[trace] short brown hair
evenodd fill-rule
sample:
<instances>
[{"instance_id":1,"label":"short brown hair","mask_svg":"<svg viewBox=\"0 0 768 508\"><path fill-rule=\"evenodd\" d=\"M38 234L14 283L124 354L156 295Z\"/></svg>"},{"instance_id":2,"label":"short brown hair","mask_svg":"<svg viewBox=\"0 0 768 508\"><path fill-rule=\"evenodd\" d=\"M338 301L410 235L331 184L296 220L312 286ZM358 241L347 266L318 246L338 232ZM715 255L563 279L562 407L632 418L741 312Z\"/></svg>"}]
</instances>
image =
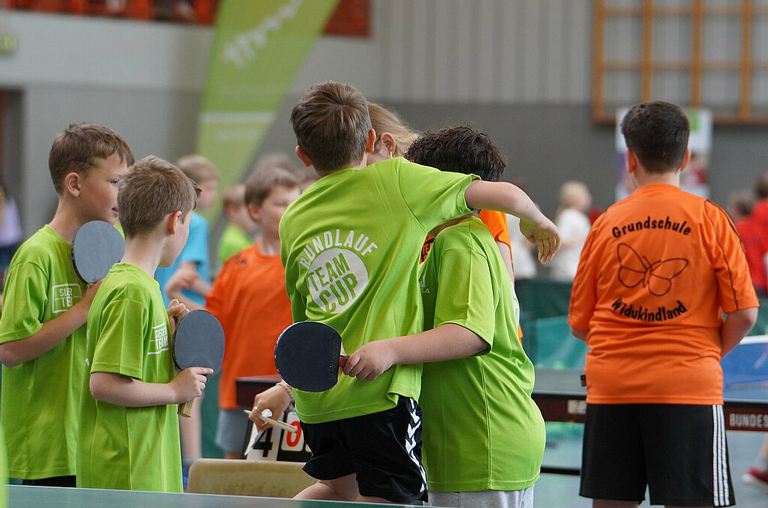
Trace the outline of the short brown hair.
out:
<instances>
[{"instance_id":1,"label":"short brown hair","mask_svg":"<svg viewBox=\"0 0 768 508\"><path fill-rule=\"evenodd\" d=\"M245 200L246 204L253 204L259 207L269 195L276 187L281 186L292 188L299 188L299 179L291 172L281 168L265 168L254 172L247 182L245 190Z\"/></svg>"},{"instance_id":2,"label":"short brown hair","mask_svg":"<svg viewBox=\"0 0 768 508\"><path fill-rule=\"evenodd\" d=\"M363 95L350 85L331 81L312 86L292 109L290 119L298 144L311 161L317 171L327 172L357 165L363 158L368 135L372 127L367 102Z\"/></svg>"},{"instance_id":3,"label":"short brown hair","mask_svg":"<svg viewBox=\"0 0 768 508\"><path fill-rule=\"evenodd\" d=\"M168 214L181 211L183 216L195 208L201 191L197 184L171 163L154 156L147 156L138 162L125 174L118 187L119 220L127 238L151 232Z\"/></svg>"},{"instance_id":4,"label":"short brown hair","mask_svg":"<svg viewBox=\"0 0 768 508\"><path fill-rule=\"evenodd\" d=\"M65 176L72 172L85 176L96 164L96 159L106 159L115 153L128 167L134 164L134 156L130 148L124 139L111 129L99 125L84 123L71 124L64 132L58 134L55 138L49 154L49 169L55 189L59 195L63 192Z\"/></svg>"},{"instance_id":5,"label":"short brown hair","mask_svg":"<svg viewBox=\"0 0 768 508\"><path fill-rule=\"evenodd\" d=\"M176 166L188 177L194 182L198 184L204 181L214 179L218 180L219 176L216 168L210 160L200 155L191 154L183 156L176 161Z\"/></svg>"}]
</instances>

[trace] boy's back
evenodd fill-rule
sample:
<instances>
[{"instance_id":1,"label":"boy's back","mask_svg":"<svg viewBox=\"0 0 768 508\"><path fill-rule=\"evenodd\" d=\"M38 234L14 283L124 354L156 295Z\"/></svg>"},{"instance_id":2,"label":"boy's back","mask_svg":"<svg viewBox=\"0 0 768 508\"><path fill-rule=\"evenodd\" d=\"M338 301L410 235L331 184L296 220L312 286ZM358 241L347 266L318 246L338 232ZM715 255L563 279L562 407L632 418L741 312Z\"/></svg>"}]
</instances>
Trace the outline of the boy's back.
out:
<instances>
[{"instance_id":1,"label":"boy's back","mask_svg":"<svg viewBox=\"0 0 768 508\"><path fill-rule=\"evenodd\" d=\"M739 238L726 212L713 203L666 184L650 184L637 189L631 196L612 206L596 222L585 246L570 305L570 323L574 328L589 329L587 364L588 401L596 403L722 404L721 342L720 338L721 314L757 305Z\"/></svg>"},{"instance_id":2,"label":"boy's back","mask_svg":"<svg viewBox=\"0 0 768 508\"><path fill-rule=\"evenodd\" d=\"M2 409L0 413L8 444L8 467L10 477L32 479L74 475L77 435L77 414L79 402L79 390L70 388L81 386L84 368L71 368L75 363L80 364L85 353L85 327L80 327L45 355L11 368L3 367ZM77 276L70 259L70 245L47 224L24 243L13 258L4 292L2 319L0 319L0 343L30 337L39 331L43 324L60 315L82 299L86 286ZM46 442L46 453L21 453L26 449L31 433L37 442ZM37 409L44 406L46 410L41 412Z\"/></svg>"},{"instance_id":3,"label":"boy's back","mask_svg":"<svg viewBox=\"0 0 768 508\"><path fill-rule=\"evenodd\" d=\"M509 283L507 271L491 233L479 218L468 218L441 231L437 236L426 260L419 269L425 317L425 330L447 323L458 324L473 331L489 344L490 350L485 354L449 361L424 364L420 404L424 412L423 451L430 490L445 492L528 489L537 481L545 444L544 423L537 406L530 397L534 381L534 366L524 353L517 335L516 299Z\"/></svg>"},{"instance_id":4,"label":"boy's back","mask_svg":"<svg viewBox=\"0 0 768 508\"><path fill-rule=\"evenodd\" d=\"M132 408L97 400L90 395L89 382L84 380L83 385L78 462L78 487L182 492L181 462L177 408L174 404ZM157 282L140 268L131 264L121 263L111 269L94 299L88 321L89 336L86 360L91 372L110 372L148 383L168 383L174 378L175 372L170 348L169 319Z\"/></svg>"},{"instance_id":5,"label":"boy's back","mask_svg":"<svg viewBox=\"0 0 768 508\"><path fill-rule=\"evenodd\" d=\"M423 240L431 229L451 218L469 213L463 197L464 190L472 180L471 176L444 173L397 158L371 165L362 170L348 168L325 176L306 190L287 210L280 224L281 254L286 270L286 288L290 297L294 321L308 320L325 322L336 329L343 338L345 350L350 353L369 341L419 332L423 324L419 291L415 283L417 260ZM413 398L418 398L421 368L417 365L399 365L386 372L373 382L343 376L335 388L320 394L296 392L297 411L303 422L314 423L351 417L385 410L394 406L397 394Z\"/></svg>"}]
</instances>

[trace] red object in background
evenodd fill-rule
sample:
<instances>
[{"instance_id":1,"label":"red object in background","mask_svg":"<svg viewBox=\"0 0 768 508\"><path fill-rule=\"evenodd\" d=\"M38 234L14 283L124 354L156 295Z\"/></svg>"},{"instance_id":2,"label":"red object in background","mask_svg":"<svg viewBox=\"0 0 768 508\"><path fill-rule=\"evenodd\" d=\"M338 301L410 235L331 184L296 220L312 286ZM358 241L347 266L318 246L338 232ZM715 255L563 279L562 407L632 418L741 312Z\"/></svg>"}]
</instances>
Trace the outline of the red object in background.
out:
<instances>
[{"instance_id":1,"label":"red object in background","mask_svg":"<svg viewBox=\"0 0 768 508\"><path fill-rule=\"evenodd\" d=\"M587 215L590 221L590 224L593 224L595 221L603 212L604 211L599 208L595 207L593 208L587 212Z\"/></svg>"},{"instance_id":2,"label":"red object in background","mask_svg":"<svg viewBox=\"0 0 768 508\"><path fill-rule=\"evenodd\" d=\"M370 37L370 0L340 0L334 12L328 22L323 33L325 35L338 35L360 37L366 38Z\"/></svg>"}]
</instances>

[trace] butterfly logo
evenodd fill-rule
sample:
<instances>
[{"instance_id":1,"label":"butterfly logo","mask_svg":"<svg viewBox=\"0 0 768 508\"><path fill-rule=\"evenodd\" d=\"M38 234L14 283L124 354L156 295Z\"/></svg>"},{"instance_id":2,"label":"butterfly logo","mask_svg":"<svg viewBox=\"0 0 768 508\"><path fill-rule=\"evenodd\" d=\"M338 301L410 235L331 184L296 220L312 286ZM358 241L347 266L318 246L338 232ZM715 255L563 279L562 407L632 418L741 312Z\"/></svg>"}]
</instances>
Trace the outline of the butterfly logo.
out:
<instances>
[{"instance_id":1,"label":"butterfly logo","mask_svg":"<svg viewBox=\"0 0 768 508\"><path fill-rule=\"evenodd\" d=\"M663 296L671 290L672 279L681 273L689 263L685 258L674 258L666 260L659 260L652 263L645 256L641 256L631 247L624 243L620 243L617 249L618 259L620 267L618 275L619 280L625 287L633 288L642 283L642 286L648 288L649 292L655 296Z\"/></svg>"}]
</instances>

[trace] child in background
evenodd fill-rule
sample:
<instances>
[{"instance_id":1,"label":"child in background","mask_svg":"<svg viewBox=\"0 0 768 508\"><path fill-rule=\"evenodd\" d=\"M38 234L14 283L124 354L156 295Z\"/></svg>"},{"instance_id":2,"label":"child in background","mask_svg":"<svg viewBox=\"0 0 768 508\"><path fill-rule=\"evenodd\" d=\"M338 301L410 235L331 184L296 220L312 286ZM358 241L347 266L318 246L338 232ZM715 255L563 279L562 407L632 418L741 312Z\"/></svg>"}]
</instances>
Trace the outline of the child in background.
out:
<instances>
[{"instance_id":1,"label":"child in background","mask_svg":"<svg viewBox=\"0 0 768 508\"><path fill-rule=\"evenodd\" d=\"M291 322L290 302L285 289L285 273L280 258L279 222L287 206L300 195L299 181L292 173L280 168L269 168L255 171L246 185L245 200L248 213L261 229L261 238L257 243L231 257L222 269L207 297L205 308L218 318L224 329L226 340L225 356L219 383L219 419L216 443L226 452L226 458L241 458L249 420L236 401L236 378L246 376L277 375L274 360L274 348L278 336ZM181 274L177 274L169 281L168 290L170 297L177 296L182 285ZM202 308L191 303L191 309Z\"/></svg>"},{"instance_id":2,"label":"child in background","mask_svg":"<svg viewBox=\"0 0 768 508\"><path fill-rule=\"evenodd\" d=\"M191 287L185 288L182 292L182 303L193 302L203 306L205 300L205 296L211 289L209 250L209 226L206 219L192 210L189 236L181 253L171 266L158 268L155 275L162 292L165 304L169 306L170 300L165 290L167 282L177 270L197 274ZM209 160L201 155L185 155L176 161L176 166L201 189L201 192L197 208L203 210L209 209L216 199L219 178L217 169ZM202 431L201 412L203 404L197 403L192 406L191 417L180 419L183 463L185 477L187 481L188 470L192 463L202 456ZM213 399L204 404L216 410L215 395L217 391L213 390ZM211 384L215 385L218 379L214 377Z\"/></svg>"},{"instance_id":3,"label":"child in background","mask_svg":"<svg viewBox=\"0 0 768 508\"><path fill-rule=\"evenodd\" d=\"M111 129L93 124L71 124L68 129L56 136L49 157L49 167L54 187L58 195L58 207L52 220L31 237L19 248L10 265L5 288L0 331L0 359L2 363L2 398L0 412L8 449L8 470L10 477L22 479L24 484L54 486L75 486L80 391L85 370L86 324L87 313L100 282L89 287L76 275L71 259L71 243L77 231L86 221L99 220L115 223L117 219L117 186L134 160L132 152L125 141Z\"/></svg>"},{"instance_id":4,"label":"child in background","mask_svg":"<svg viewBox=\"0 0 768 508\"><path fill-rule=\"evenodd\" d=\"M517 333L516 298L511 286L506 281L506 268L490 232L474 213L448 222L432 231L435 240L426 259L419 269L425 317L425 333L367 343L350 356L344 370L346 374L372 380L393 364L429 362L424 364L420 402L423 412L423 451L431 504L466 508L511 506L529 508L533 507L533 485L538 480L545 444L544 420L531 396L534 380L534 367L522 349ZM506 158L485 134L468 127L455 127L428 133L413 143L406 154L407 159L420 164L440 166L444 171L479 175L485 181L497 181L506 166Z\"/></svg>"},{"instance_id":5,"label":"child in background","mask_svg":"<svg viewBox=\"0 0 768 508\"><path fill-rule=\"evenodd\" d=\"M559 254L552 262L550 275L553 279L566 282L572 281L576 274L576 270L579 262L579 256L590 229L591 223L586 213L591 207L592 199L588 188L583 182L575 181L569 181L562 185L560 191L560 207L556 216L555 222L561 234L562 245Z\"/></svg>"},{"instance_id":6,"label":"child in background","mask_svg":"<svg viewBox=\"0 0 768 508\"><path fill-rule=\"evenodd\" d=\"M241 184L233 187L229 189L224 193L223 202L224 213L228 223L220 239L218 250L218 261L222 267L228 258L253 244L251 233L255 227L255 223L251 218L245 202L245 186Z\"/></svg>"},{"instance_id":7,"label":"child in background","mask_svg":"<svg viewBox=\"0 0 768 508\"><path fill-rule=\"evenodd\" d=\"M177 167L150 155L138 162L126 175L121 183L118 198L120 221L126 236L126 249L122 262L114 265L105 278L89 312L86 360L89 375L83 380L81 402L77 465L77 486L91 488L183 492L177 406L201 395L212 368L193 367L176 374L171 351L171 338L178 322L188 310L176 300L166 310L158 284L152 277L157 266L170 266L182 250L189 233L191 210L196 206L199 190Z\"/></svg>"},{"instance_id":8,"label":"child in background","mask_svg":"<svg viewBox=\"0 0 768 508\"><path fill-rule=\"evenodd\" d=\"M290 119L297 138L296 154L306 166L312 165L321 177L290 206L280 223L281 257L286 270L286 284L294 321L313 320L333 326L343 337L343 349L350 354L373 340L421 332L424 326L417 272L418 253L428 232L444 222L470 213L470 207L495 209L523 216L528 237L537 242L543 262L551 258L558 245L557 229L519 189L508 183L473 181L476 177L443 172L395 158L368 165L367 158L376 140L365 98L351 86L331 81L312 87L293 108ZM420 462L419 423L415 401L420 391L421 365L397 365L371 382L344 375L333 389L318 394L294 390L297 412L312 455L304 470L320 481L301 492L297 498L353 500L360 495L364 501L411 503L426 499L426 486ZM289 402L282 387L272 387L255 398L254 412L268 409L280 415Z\"/></svg>"},{"instance_id":9,"label":"child in background","mask_svg":"<svg viewBox=\"0 0 768 508\"><path fill-rule=\"evenodd\" d=\"M729 198L728 211L733 219L744 249L752 281L760 296L765 297L768 287L768 282L766 266L766 257L768 253L768 237L762 226L753 215L753 210L755 203L751 193L747 191L733 193Z\"/></svg>"},{"instance_id":10,"label":"child in background","mask_svg":"<svg viewBox=\"0 0 768 508\"><path fill-rule=\"evenodd\" d=\"M637 189L628 197L609 207L594 223L583 250L571 293L569 323L574 336L587 342L586 372L587 402L580 495L593 499L593 507L638 506L649 487L651 504L682 506L730 506L735 504L729 468L723 412L723 377L720 360L740 342L756 321L758 303L741 243L728 214L714 203L679 189L680 175L688 161L689 122L681 108L671 103L657 101L637 104L628 111L620 126L627 143L626 170Z\"/></svg>"}]
</instances>

